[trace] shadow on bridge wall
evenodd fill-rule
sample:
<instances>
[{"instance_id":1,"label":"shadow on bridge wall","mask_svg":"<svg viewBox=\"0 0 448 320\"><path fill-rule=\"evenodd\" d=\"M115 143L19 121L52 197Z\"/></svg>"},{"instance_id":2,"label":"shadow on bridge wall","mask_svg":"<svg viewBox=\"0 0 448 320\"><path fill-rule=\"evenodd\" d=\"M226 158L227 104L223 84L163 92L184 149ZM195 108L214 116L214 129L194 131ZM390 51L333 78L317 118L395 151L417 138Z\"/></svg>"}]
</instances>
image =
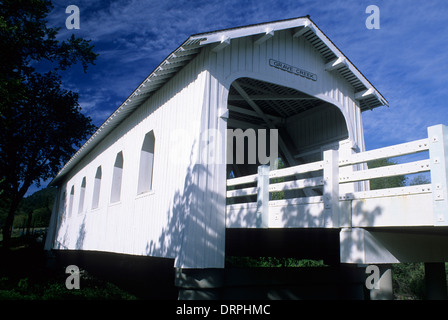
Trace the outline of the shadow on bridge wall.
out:
<instances>
[{"instance_id":1,"label":"shadow on bridge wall","mask_svg":"<svg viewBox=\"0 0 448 320\"><path fill-rule=\"evenodd\" d=\"M256 240L251 240L235 231L228 230L225 236L224 196L207 188L207 178L211 176L210 168L206 164L196 163L195 158L196 141L190 150L190 160L184 180L183 189L175 191L170 204L170 209L165 213L167 224L163 227L157 240L147 241L144 255L159 257L175 258L178 266L206 267L211 264L218 265L224 263L225 252L230 245L230 252L239 252L238 246L246 248L246 253L251 251L247 246L253 246L253 251L258 255L274 255L278 249L277 255L284 253L305 258L317 258L321 255L334 262L336 256L343 256L355 263L363 263L362 259L356 254L363 251L365 247L364 239L355 237L343 239L339 244L339 228L325 229L331 222L331 218L324 209L323 204L298 205L296 210L290 207L282 207L280 216L284 226L293 226L299 221L307 228L268 229L270 231L240 230ZM341 206L340 218L352 219L352 212L357 212L357 224L369 226L374 225L376 218L382 215L382 208L377 206L372 210L364 209L364 201L356 201L355 207ZM82 250L87 236L86 215L79 225L75 243L75 250ZM236 216L241 220L240 225L255 226L259 217L255 211L244 215L244 209L240 209ZM65 232L63 242L67 242L70 232ZM294 255L293 250L303 250L304 255L299 252ZM373 251L373 255L381 255L381 251ZM228 241L229 236L240 240ZM63 214L61 224L64 224L66 218ZM279 250L281 246L289 248Z\"/></svg>"},{"instance_id":2,"label":"shadow on bridge wall","mask_svg":"<svg viewBox=\"0 0 448 320\"><path fill-rule=\"evenodd\" d=\"M160 232L157 240L147 240L143 255L175 259L183 266L191 266L224 265L225 219L225 196L214 191L209 186L212 170L217 169L205 164L197 163L197 141L193 142L190 153L189 164L185 173L183 187L175 191L170 201L169 210L165 212L167 222ZM106 218L107 212L102 213L93 218L93 214L87 213L70 217L67 215L66 201L62 201L55 228L55 246L61 249L82 250L98 250L93 246L98 241L100 246L105 244L105 241L113 241L113 237L117 237L119 232L125 232L125 228L121 229L118 225L114 230L114 234L98 236L99 230L92 229L93 224L98 223L98 219ZM131 236L119 237L124 240L134 241ZM100 247L99 250L108 251L106 247ZM106 219L103 224L107 223Z\"/></svg>"},{"instance_id":3,"label":"shadow on bridge wall","mask_svg":"<svg viewBox=\"0 0 448 320\"><path fill-rule=\"evenodd\" d=\"M209 186L213 168L207 164L197 163L195 155L196 142L194 142L190 154L190 162L185 176L183 188L175 192L169 209L166 213L168 224L163 228L157 241L149 241L146 246L146 255L175 258L175 267L208 267L213 266L217 267L224 265L225 209L225 196L213 191Z\"/></svg>"},{"instance_id":4,"label":"shadow on bridge wall","mask_svg":"<svg viewBox=\"0 0 448 320\"><path fill-rule=\"evenodd\" d=\"M80 225L77 237L77 239L75 247L76 250L82 250L83 248L84 241L86 236L86 215L84 215L83 219Z\"/></svg>"},{"instance_id":5,"label":"shadow on bridge wall","mask_svg":"<svg viewBox=\"0 0 448 320\"><path fill-rule=\"evenodd\" d=\"M224 267L225 221L225 196L207 188L207 178L211 176L212 169L205 164L196 163L195 155L196 141L192 147L190 154L190 161L185 175L183 188L175 192L170 203L169 210L165 213L167 221L156 240L148 241L145 247L145 256L139 256L101 251L90 251L84 247L89 240L89 232L95 232L89 229L89 224L86 215L75 225L69 225L74 221L63 215L59 224L65 227L60 229L64 243L74 243L74 250L57 250L56 254L63 259L65 264L75 264L104 277L115 283L120 283L147 298L164 299L168 294L170 299L177 297L177 290L174 286L175 276L174 267L182 267L209 268L215 266ZM215 280L211 278L206 280L211 283ZM165 290L166 294L156 295ZM116 232L120 232L118 227Z\"/></svg>"},{"instance_id":6,"label":"shadow on bridge wall","mask_svg":"<svg viewBox=\"0 0 448 320\"><path fill-rule=\"evenodd\" d=\"M365 240L360 234L356 234L349 238L345 238L341 240L340 244L341 256L350 261L354 263L363 263L364 256L359 256L359 254L364 252L365 250L369 250L369 254L377 257L381 257L384 253L378 247L369 245L365 242ZM375 220L383 214L381 207L377 206L372 210L364 210L364 201L358 201L351 209L351 216L353 212L357 213L357 224L361 226L371 226L375 225ZM354 217L350 216L350 220ZM363 218L359 219L360 215ZM368 249L366 246L368 245Z\"/></svg>"}]
</instances>

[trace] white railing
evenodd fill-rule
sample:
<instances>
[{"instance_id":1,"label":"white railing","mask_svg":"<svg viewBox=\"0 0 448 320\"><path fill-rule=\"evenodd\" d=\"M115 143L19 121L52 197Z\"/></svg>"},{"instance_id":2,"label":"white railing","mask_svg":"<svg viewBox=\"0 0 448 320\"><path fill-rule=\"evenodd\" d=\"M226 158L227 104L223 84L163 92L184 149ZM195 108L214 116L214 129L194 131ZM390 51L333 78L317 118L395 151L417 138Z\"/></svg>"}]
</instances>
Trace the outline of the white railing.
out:
<instances>
[{"instance_id":1,"label":"white railing","mask_svg":"<svg viewBox=\"0 0 448 320\"><path fill-rule=\"evenodd\" d=\"M448 149L448 130L446 126L439 125L428 128L428 138L364 152L351 154L345 157L339 155L339 151L331 150L325 151L321 161L270 171L268 166L260 166L257 174L250 175L227 180L228 191L227 196L228 201L227 212L251 213L256 215L256 227L270 227L272 220L268 209L276 204L286 206L301 203L323 203L322 213L330 222L326 224L331 227L340 227L340 201L415 194L424 193L433 193L434 218L442 225L448 225L447 183ZM431 184L376 190L369 190L367 182L372 179L431 172ZM405 160L398 164L370 169L364 164L373 160L406 156L421 153L427 159L415 161ZM299 190L319 189L321 194L302 193L301 197L277 200L271 198L274 193ZM286 178L291 181L278 181Z\"/></svg>"}]
</instances>

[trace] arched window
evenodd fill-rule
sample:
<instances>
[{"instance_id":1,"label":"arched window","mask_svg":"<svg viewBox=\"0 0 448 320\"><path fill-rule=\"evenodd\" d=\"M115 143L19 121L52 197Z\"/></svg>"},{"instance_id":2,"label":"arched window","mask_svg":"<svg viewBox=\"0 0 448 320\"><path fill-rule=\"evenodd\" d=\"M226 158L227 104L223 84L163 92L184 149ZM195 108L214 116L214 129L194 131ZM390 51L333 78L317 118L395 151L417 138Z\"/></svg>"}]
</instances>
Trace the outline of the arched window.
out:
<instances>
[{"instance_id":1,"label":"arched window","mask_svg":"<svg viewBox=\"0 0 448 320\"><path fill-rule=\"evenodd\" d=\"M69 217L71 217L73 208L74 196L74 186L72 186L69 199L68 216Z\"/></svg>"},{"instance_id":2,"label":"arched window","mask_svg":"<svg viewBox=\"0 0 448 320\"><path fill-rule=\"evenodd\" d=\"M120 201L121 197L122 174L123 170L123 153L120 151L117 155L115 161L113 171L112 183L111 194L110 202L112 203Z\"/></svg>"},{"instance_id":3,"label":"arched window","mask_svg":"<svg viewBox=\"0 0 448 320\"><path fill-rule=\"evenodd\" d=\"M80 196L78 209L78 213L82 213L84 208L85 193L86 183L86 177L84 177L82 181L82 182L80 190Z\"/></svg>"},{"instance_id":4,"label":"arched window","mask_svg":"<svg viewBox=\"0 0 448 320\"><path fill-rule=\"evenodd\" d=\"M99 202L100 190L101 186L102 170L101 166L100 165L97 169L94 181L93 194L92 205L92 209L94 209L98 208Z\"/></svg>"},{"instance_id":5,"label":"arched window","mask_svg":"<svg viewBox=\"0 0 448 320\"><path fill-rule=\"evenodd\" d=\"M152 190L153 172L154 159L155 139L154 133L155 132L151 131L146 134L143 143L141 150L140 157L139 175L138 182L138 186L137 193L140 194Z\"/></svg>"}]
</instances>

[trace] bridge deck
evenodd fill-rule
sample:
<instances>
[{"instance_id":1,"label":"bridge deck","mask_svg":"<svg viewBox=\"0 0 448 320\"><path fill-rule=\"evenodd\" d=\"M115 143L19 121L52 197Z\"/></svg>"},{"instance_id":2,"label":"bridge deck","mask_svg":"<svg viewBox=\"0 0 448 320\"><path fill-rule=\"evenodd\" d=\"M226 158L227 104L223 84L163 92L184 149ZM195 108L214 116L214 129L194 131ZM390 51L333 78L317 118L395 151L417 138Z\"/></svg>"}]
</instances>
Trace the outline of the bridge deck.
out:
<instances>
[{"instance_id":1,"label":"bridge deck","mask_svg":"<svg viewBox=\"0 0 448 320\"><path fill-rule=\"evenodd\" d=\"M226 224L227 228L334 228L357 227L404 227L427 226L448 226L447 172L448 166L448 130L446 126L439 125L428 128L428 138L365 152L344 155L334 150L325 151L321 161L270 171L268 166L260 166L257 174L249 175L228 180ZM369 190L369 180L404 175L418 174L428 172L431 182L427 184L376 190ZM404 157L400 164L370 169L366 165L369 160ZM416 154L425 159L414 161Z\"/></svg>"}]
</instances>

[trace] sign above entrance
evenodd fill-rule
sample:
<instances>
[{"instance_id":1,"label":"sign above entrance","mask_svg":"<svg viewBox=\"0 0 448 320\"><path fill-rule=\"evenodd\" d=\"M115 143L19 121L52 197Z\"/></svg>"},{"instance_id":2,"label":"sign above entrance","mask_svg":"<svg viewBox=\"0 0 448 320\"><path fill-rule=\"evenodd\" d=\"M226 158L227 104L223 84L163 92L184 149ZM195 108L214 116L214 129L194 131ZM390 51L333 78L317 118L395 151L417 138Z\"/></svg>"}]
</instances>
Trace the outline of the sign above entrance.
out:
<instances>
[{"instance_id":1,"label":"sign above entrance","mask_svg":"<svg viewBox=\"0 0 448 320\"><path fill-rule=\"evenodd\" d=\"M269 64L270 66L299 76L304 77L310 80L317 81L317 75L308 71L295 67L279 61L273 59L269 59Z\"/></svg>"}]
</instances>

